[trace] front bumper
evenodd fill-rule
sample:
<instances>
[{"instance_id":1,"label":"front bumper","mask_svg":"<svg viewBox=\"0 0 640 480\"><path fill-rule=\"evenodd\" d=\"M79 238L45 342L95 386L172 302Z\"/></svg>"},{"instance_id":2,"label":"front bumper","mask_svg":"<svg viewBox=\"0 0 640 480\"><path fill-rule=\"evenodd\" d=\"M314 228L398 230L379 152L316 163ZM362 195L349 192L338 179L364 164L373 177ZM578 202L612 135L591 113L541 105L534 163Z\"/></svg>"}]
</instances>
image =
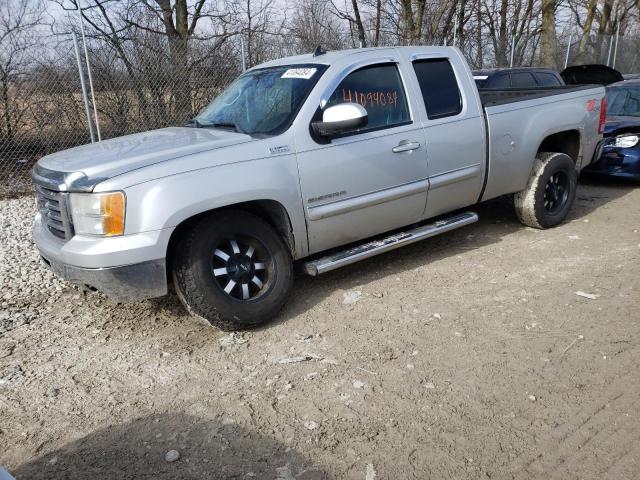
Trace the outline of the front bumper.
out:
<instances>
[{"instance_id":1,"label":"front bumper","mask_svg":"<svg viewBox=\"0 0 640 480\"><path fill-rule=\"evenodd\" d=\"M120 302L132 302L166 295L167 291L166 270L166 264L164 259L154 260L118 267L96 268L95 269L78 267L52 261L42 256L43 261L49 266L52 271L62 278L81 287L90 287L100 291L115 301Z\"/></svg>"},{"instance_id":2,"label":"front bumper","mask_svg":"<svg viewBox=\"0 0 640 480\"><path fill-rule=\"evenodd\" d=\"M603 148L595 161L585 169L585 172L592 174L626 178L640 180L640 146L628 148L620 148L608 146Z\"/></svg>"},{"instance_id":3,"label":"front bumper","mask_svg":"<svg viewBox=\"0 0 640 480\"><path fill-rule=\"evenodd\" d=\"M162 296L168 292L165 255L169 239L173 229L169 229L119 237L103 238L77 236L65 241L55 236L47 229L42 220L41 214L36 214L32 237L43 259L53 272L70 282L83 287L93 287L116 301L133 301Z\"/></svg>"}]
</instances>

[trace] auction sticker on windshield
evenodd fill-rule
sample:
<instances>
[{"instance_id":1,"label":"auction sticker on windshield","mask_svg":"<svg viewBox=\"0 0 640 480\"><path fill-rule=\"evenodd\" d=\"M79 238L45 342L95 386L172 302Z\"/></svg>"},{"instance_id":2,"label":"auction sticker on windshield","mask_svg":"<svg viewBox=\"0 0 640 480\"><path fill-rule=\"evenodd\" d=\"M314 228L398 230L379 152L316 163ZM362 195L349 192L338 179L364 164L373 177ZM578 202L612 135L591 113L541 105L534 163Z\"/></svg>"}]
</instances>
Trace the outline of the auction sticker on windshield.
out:
<instances>
[{"instance_id":1,"label":"auction sticker on windshield","mask_svg":"<svg viewBox=\"0 0 640 480\"><path fill-rule=\"evenodd\" d=\"M315 68L292 68L284 72L281 76L281 78L291 78L306 79L310 79L315 73L317 69Z\"/></svg>"}]
</instances>

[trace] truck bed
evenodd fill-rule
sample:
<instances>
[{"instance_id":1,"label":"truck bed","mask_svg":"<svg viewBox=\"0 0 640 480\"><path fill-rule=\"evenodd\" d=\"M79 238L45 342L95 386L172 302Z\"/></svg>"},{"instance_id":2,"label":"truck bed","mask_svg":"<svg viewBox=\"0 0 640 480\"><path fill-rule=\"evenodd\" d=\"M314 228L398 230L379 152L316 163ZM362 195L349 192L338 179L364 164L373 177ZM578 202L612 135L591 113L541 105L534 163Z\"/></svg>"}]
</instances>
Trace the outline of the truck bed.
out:
<instances>
[{"instance_id":1,"label":"truck bed","mask_svg":"<svg viewBox=\"0 0 640 480\"><path fill-rule=\"evenodd\" d=\"M600 102L604 95L604 87L597 85L567 86L543 88L479 90L487 127L487 141L486 168L488 173L482 199L487 200L502 195L519 191L526 187L531 171L530 165L541 147L540 141L549 137L558 132L566 132L562 135L575 135L579 145L576 152L578 169L590 162L600 137L598 127L601 107ZM555 145L548 145L554 151Z\"/></svg>"},{"instance_id":2,"label":"truck bed","mask_svg":"<svg viewBox=\"0 0 640 480\"><path fill-rule=\"evenodd\" d=\"M572 92L591 89L599 85L568 85L563 86L540 88L516 88L494 89L479 89L479 93L482 104L485 107L501 105L539 98L542 98Z\"/></svg>"}]
</instances>

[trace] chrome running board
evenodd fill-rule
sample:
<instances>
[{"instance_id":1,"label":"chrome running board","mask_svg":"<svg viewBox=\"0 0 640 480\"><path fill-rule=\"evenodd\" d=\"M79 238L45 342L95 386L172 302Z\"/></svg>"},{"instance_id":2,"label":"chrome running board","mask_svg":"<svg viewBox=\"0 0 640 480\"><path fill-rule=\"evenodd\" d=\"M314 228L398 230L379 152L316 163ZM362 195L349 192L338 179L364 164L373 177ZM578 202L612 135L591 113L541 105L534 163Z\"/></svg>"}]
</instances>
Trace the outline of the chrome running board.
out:
<instances>
[{"instance_id":1,"label":"chrome running board","mask_svg":"<svg viewBox=\"0 0 640 480\"><path fill-rule=\"evenodd\" d=\"M397 248L465 226L478 221L478 215L473 212L467 212L428 224L419 227L405 232L401 232L382 239L373 241L314 260L304 263L304 269L307 274L315 276Z\"/></svg>"}]
</instances>

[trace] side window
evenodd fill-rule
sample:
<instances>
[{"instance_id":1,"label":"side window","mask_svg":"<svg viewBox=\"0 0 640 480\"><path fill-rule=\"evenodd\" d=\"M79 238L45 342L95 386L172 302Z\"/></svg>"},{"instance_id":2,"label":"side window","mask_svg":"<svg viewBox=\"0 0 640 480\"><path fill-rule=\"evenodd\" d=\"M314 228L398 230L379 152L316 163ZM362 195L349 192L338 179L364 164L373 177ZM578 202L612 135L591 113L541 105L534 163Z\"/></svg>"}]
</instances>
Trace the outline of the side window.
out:
<instances>
[{"instance_id":1,"label":"side window","mask_svg":"<svg viewBox=\"0 0 640 480\"><path fill-rule=\"evenodd\" d=\"M512 87L517 88L529 88L536 87L537 85L534 78L532 74L528 72L512 72L511 75L512 83Z\"/></svg>"},{"instance_id":2,"label":"side window","mask_svg":"<svg viewBox=\"0 0 640 480\"><path fill-rule=\"evenodd\" d=\"M544 86L561 86L561 84L557 77L549 73L539 72L534 75L538 81L539 85Z\"/></svg>"},{"instance_id":3,"label":"side window","mask_svg":"<svg viewBox=\"0 0 640 480\"><path fill-rule=\"evenodd\" d=\"M456 115L462 111L462 101L456 77L450 63L447 59L429 59L413 61L413 66L419 83L429 120Z\"/></svg>"},{"instance_id":4,"label":"side window","mask_svg":"<svg viewBox=\"0 0 640 480\"><path fill-rule=\"evenodd\" d=\"M511 86L510 83L510 78L508 73L504 73L502 74L497 74L492 83L490 88L508 88Z\"/></svg>"},{"instance_id":5,"label":"side window","mask_svg":"<svg viewBox=\"0 0 640 480\"><path fill-rule=\"evenodd\" d=\"M343 79L329 99L325 108L334 105L347 102L359 103L368 111L368 124L362 131L380 129L410 123L410 115L404 88L397 66L393 64L380 64L362 68L351 73Z\"/></svg>"}]
</instances>

